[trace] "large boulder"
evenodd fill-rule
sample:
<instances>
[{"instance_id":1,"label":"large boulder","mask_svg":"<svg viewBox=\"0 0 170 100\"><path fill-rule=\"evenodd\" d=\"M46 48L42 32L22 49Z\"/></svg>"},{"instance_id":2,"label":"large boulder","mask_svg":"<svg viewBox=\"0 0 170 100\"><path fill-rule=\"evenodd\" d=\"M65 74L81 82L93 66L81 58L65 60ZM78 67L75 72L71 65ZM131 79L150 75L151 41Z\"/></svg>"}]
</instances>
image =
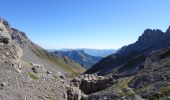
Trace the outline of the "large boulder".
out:
<instances>
[{"instance_id":1,"label":"large boulder","mask_svg":"<svg viewBox=\"0 0 170 100\"><path fill-rule=\"evenodd\" d=\"M109 77L98 76L97 74L84 74L86 75L82 75L78 78L74 78L72 81L72 84L75 86L79 87L80 89L83 93L88 95L89 94L97 92L106 88L112 85L113 85L114 81L115 82L113 78Z\"/></svg>"}]
</instances>

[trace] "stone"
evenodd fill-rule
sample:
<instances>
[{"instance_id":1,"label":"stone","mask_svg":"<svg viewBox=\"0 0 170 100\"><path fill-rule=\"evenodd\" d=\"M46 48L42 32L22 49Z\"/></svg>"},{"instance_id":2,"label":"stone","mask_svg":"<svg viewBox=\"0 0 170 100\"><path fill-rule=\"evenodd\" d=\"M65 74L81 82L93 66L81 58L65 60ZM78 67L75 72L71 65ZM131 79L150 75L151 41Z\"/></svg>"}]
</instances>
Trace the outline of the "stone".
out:
<instances>
[{"instance_id":1,"label":"stone","mask_svg":"<svg viewBox=\"0 0 170 100\"><path fill-rule=\"evenodd\" d=\"M62 79L65 79L65 76L63 75L58 76Z\"/></svg>"},{"instance_id":2,"label":"stone","mask_svg":"<svg viewBox=\"0 0 170 100\"><path fill-rule=\"evenodd\" d=\"M37 69L34 67L31 68L34 73L37 73Z\"/></svg>"},{"instance_id":3,"label":"stone","mask_svg":"<svg viewBox=\"0 0 170 100\"><path fill-rule=\"evenodd\" d=\"M78 88L70 87L72 88L68 89L67 94L67 100L81 100L81 90L78 89Z\"/></svg>"},{"instance_id":4,"label":"stone","mask_svg":"<svg viewBox=\"0 0 170 100\"><path fill-rule=\"evenodd\" d=\"M84 74L86 75L82 75L78 78L73 78L73 80L71 81L73 85L79 87L81 91L85 94L89 94L97 92L106 88L110 86L114 83L113 79L109 78L111 77L96 76L98 75L88 74Z\"/></svg>"},{"instance_id":5,"label":"stone","mask_svg":"<svg viewBox=\"0 0 170 100\"><path fill-rule=\"evenodd\" d=\"M51 72L47 71L46 70L46 74L51 74Z\"/></svg>"},{"instance_id":6,"label":"stone","mask_svg":"<svg viewBox=\"0 0 170 100\"><path fill-rule=\"evenodd\" d=\"M10 39L8 37L0 36L0 42L7 44L10 43Z\"/></svg>"}]
</instances>

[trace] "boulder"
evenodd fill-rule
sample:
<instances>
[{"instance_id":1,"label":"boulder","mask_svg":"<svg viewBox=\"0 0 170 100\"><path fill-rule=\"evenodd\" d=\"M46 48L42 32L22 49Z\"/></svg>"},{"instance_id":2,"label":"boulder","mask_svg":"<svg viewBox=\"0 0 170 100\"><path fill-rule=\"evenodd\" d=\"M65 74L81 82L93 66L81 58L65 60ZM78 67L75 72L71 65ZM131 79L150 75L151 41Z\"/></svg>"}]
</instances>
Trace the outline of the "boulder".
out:
<instances>
[{"instance_id":1,"label":"boulder","mask_svg":"<svg viewBox=\"0 0 170 100\"><path fill-rule=\"evenodd\" d=\"M82 75L78 78L74 78L71 82L72 82L72 86L76 86L80 88L80 89L83 93L88 95L89 94L97 92L106 88L112 85L113 85L114 81L115 82L113 78L109 77L98 76L95 74L96 75L92 74L84 74L86 75Z\"/></svg>"}]
</instances>

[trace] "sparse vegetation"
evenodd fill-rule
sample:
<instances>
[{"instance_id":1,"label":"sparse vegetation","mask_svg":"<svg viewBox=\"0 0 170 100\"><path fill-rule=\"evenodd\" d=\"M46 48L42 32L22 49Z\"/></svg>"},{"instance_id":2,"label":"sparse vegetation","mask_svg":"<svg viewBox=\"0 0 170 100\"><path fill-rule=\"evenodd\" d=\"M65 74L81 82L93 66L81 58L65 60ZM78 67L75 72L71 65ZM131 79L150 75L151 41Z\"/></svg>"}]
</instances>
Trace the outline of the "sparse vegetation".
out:
<instances>
[{"instance_id":1,"label":"sparse vegetation","mask_svg":"<svg viewBox=\"0 0 170 100\"><path fill-rule=\"evenodd\" d=\"M124 98L129 99L136 94L132 89L128 87L129 82L134 78L132 77L124 77L120 79L117 79L117 82L112 86L104 90L103 91L103 92L110 91L111 91L115 93L119 96L122 97L126 97Z\"/></svg>"},{"instance_id":2,"label":"sparse vegetation","mask_svg":"<svg viewBox=\"0 0 170 100\"><path fill-rule=\"evenodd\" d=\"M128 84L124 82L122 82L118 84L117 83L117 87L121 89L126 89L128 86Z\"/></svg>"},{"instance_id":3,"label":"sparse vegetation","mask_svg":"<svg viewBox=\"0 0 170 100\"><path fill-rule=\"evenodd\" d=\"M39 79L38 78L37 76L30 72L28 72L27 75L31 78L35 80Z\"/></svg>"},{"instance_id":4,"label":"sparse vegetation","mask_svg":"<svg viewBox=\"0 0 170 100\"><path fill-rule=\"evenodd\" d=\"M169 85L165 87L163 87L160 89L160 93L164 96L166 96L170 95L170 85Z\"/></svg>"},{"instance_id":5,"label":"sparse vegetation","mask_svg":"<svg viewBox=\"0 0 170 100\"><path fill-rule=\"evenodd\" d=\"M127 97L127 98L132 96L136 94L129 92L124 92L117 94L122 97Z\"/></svg>"},{"instance_id":6,"label":"sparse vegetation","mask_svg":"<svg viewBox=\"0 0 170 100\"><path fill-rule=\"evenodd\" d=\"M49 93L48 98L50 100L56 100L54 95L50 94Z\"/></svg>"}]
</instances>

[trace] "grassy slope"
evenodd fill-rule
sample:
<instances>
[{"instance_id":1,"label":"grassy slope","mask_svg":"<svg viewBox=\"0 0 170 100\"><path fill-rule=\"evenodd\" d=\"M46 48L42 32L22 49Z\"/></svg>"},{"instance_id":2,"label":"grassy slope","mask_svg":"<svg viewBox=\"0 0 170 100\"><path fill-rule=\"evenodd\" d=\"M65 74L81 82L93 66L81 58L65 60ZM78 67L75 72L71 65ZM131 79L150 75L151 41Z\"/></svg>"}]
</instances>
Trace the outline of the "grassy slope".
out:
<instances>
[{"instance_id":1,"label":"grassy slope","mask_svg":"<svg viewBox=\"0 0 170 100\"><path fill-rule=\"evenodd\" d=\"M30 47L33 52L39 57L46 60L47 61L53 63L57 66L69 73L69 74L76 75L77 75L82 73L86 70L78 64L74 63L71 63L67 64L62 58L56 57L50 54L45 50L37 46L33 45L30 46Z\"/></svg>"}]
</instances>

